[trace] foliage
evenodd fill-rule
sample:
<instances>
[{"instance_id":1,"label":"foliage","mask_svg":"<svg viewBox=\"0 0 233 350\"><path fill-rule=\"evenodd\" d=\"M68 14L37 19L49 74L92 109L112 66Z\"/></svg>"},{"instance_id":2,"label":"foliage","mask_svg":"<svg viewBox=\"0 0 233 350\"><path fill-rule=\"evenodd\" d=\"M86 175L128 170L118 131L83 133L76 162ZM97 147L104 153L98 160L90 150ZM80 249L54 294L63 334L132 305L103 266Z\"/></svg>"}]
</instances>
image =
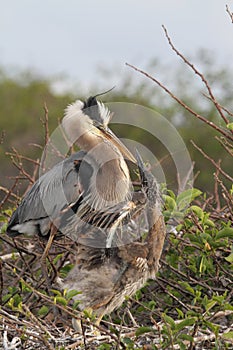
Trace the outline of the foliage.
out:
<instances>
[{"instance_id":1,"label":"foliage","mask_svg":"<svg viewBox=\"0 0 233 350\"><path fill-rule=\"evenodd\" d=\"M199 190L193 189L176 196L171 190L164 194L165 202L164 212L168 228L172 217L173 227L167 238L161 262L161 267L156 281L151 281L132 298L125 302L123 306L109 317L105 317L104 326L119 338L126 349L143 349L142 344L151 344L152 349L174 349L177 345L181 349L186 349L199 343L207 349L230 349L232 342L230 326L233 320L232 291L233 274L232 253L233 232L231 208L225 205L219 210L215 210L212 206L213 201L209 201ZM45 282L41 281L41 272L40 255L43 250L40 241L33 241L33 252L29 246L30 238L21 237L13 242L4 235L5 225L2 229L1 249L2 253L2 280L1 309L6 322L11 326L13 316L22 323L30 322L31 326L33 317L37 320L33 327L39 326L42 332L46 324L48 339L53 335L59 346L59 335L52 325L53 304L57 308L57 312L63 315L62 327L68 327L72 316L80 317L76 310L78 303L72 303L73 296L78 296L78 291L61 291L54 289L48 294ZM67 259L72 260L72 242L64 240L55 242L50 252L49 272L52 279L54 269L58 271L63 270L63 277L70 269L64 269ZM110 338L107 342L102 342L97 349L113 349L116 341ZM29 336L26 331L22 329L21 333L21 341L25 345L29 343ZM191 195L193 203L184 209L183 201ZM92 316L87 312L83 319L84 325L86 316L93 322ZM129 331L134 333L133 338L126 337ZM131 316L138 325L136 329L132 322ZM126 312L130 308L131 317ZM41 338L41 333L37 330Z\"/></svg>"}]
</instances>

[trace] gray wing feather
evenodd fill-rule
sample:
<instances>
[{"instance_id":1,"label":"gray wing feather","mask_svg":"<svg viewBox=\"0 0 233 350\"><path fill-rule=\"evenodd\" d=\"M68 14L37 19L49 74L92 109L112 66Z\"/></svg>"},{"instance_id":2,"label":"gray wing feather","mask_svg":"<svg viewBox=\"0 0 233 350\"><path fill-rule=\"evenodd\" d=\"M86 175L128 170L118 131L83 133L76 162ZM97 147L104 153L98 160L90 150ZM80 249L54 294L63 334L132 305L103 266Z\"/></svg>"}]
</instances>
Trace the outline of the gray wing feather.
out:
<instances>
[{"instance_id":1,"label":"gray wing feather","mask_svg":"<svg viewBox=\"0 0 233 350\"><path fill-rule=\"evenodd\" d=\"M26 195L12 216L7 229L8 233L12 235L16 235L23 232L23 224L33 221L32 225L38 225L44 222L42 220L47 218L45 225L58 217L63 209L69 205L77 201L80 195L82 185L80 184L80 180L77 169L75 166L75 161L82 161L86 154L85 152L80 151L54 166L53 168L39 178ZM34 231L31 233L36 233L36 229ZM22 225L21 229L19 225Z\"/></svg>"}]
</instances>

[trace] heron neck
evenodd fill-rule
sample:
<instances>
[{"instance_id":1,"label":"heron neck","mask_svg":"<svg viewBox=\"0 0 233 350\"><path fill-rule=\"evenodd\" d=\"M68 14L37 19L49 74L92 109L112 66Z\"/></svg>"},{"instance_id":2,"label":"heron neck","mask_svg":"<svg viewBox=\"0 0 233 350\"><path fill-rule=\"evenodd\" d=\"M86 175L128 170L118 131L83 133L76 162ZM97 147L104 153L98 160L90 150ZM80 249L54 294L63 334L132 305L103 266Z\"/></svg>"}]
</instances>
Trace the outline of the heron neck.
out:
<instances>
[{"instance_id":1,"label":"heron neck","mask_svg":"<svg viewBox=\"0 0 233 350\"><path fill-rule=\"evenodd\" d=\"M87 139L85 140L83 135L81 141L79 138L79 146L87 152L89 156L94 159L97 167L95 170L96 171L95 178L96 176L95 184L97 191L99 195L94 197L100 197L110 204L123 201L130 196L131 185L130 180L129 171L126 163L121 153L117 147L109 141L100 136L96 136L92 137L89 132L87 136L86 134Z\"/></svg>"}]
</instances>

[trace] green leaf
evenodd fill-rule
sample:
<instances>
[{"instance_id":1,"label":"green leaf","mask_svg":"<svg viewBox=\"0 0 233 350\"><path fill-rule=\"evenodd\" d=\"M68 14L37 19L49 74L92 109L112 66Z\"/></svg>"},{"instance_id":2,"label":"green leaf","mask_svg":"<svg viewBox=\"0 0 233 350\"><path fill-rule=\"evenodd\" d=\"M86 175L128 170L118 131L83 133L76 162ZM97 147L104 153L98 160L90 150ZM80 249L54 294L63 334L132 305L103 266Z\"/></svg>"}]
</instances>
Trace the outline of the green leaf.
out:
<instances>
[{"instance_id":1,"label":"green leaf","mask_svg":"<svg viewBox=\"0 0 233 350\"><path fill-rule=\"evenodd\" d=\"M133 346L134 346L134 341L131 339L126 337L122 339L124 341L122 342L128 345Z\"/></svg>"},{"instance_id":2,"label":"green leaf","mask_svg":"<svg viewBox=\"0 0 233 350\"><path fill-rule=\"evenodd\" d=\"M229 130L233 130L233 121L232 123L228 123L227 126L227 127Z\"/></svg>"},{"instance_id":3,"label":"green leaf","mask_svg":"<svg viewBox=\"0 0 233 350\"><path fill-rule=\"evenodd\" d=\"M67 306L67 300L63 297L58 296L54 297L54 303L57 304L57 303L63 305L63 306Z\"/></svg>"},{"instance_id":4,"label":"green leaf","mask_svg":"<svg viewBox=\"0 0 233 350\"><path fill-rule=\"evenodd\" d=\"M191 335L183 333L180 333L178 338L183 340L187 340L191 342L193 341L193 337ZM187 350L187 347L186 348Z\"/></svg>"},{"instance_id":5,"label":"green leaf","mask_svg":"<svg viewBox=\"0 0 233 350\"><path fill-rule=\"evenodd\" d=\"M179 335L179 339L186 340L192 342L193 342L193 337L190 335L182 333L182 334Z\"/></svg>"},{"instance_id":6,"label":"green leaf","mask_svg":"<svg viewBox=\"0 0 233 350\"><path fill-rule=\"evenodd\" d=\"M176 202L173 198L167 195L164 195L163 198L165 202L165 207L171 211L176 210L177 207Z\"/></svg>"},{"instance_id":7,"label":"green leaf","mask_svg":"<svg viewBox=\"0 0 233 350\"><path fill-rule=\"evenodd\" d=\"M77 310L79 306L80 302L79 300L75 300L72 306L73 311L74 310Z\"/></svg>"},{"instance_id":8,"label":"green leaf","mask_svg":"<svg viewBox=\"0 0 233 350\"><path fill-rule=\"evenodd\" d=\"M208 311L215 306L217 302L213 300L210 300L210 301L206 303L205 307L206 311Z\"/></svg>"},{"instance_id":9,"label":"green leaf","mask_svg":"<svg viewBox=\"0 0 233 350\"><path fill-rule=\"evenodd\" d=\"M176 310L178 314L178 318L180 319L184 318L184 314L183 311L178 308L176 308Z\"/></svg>"},{"instance_id":10,"label":"green leaf","mask_svg":"<svg viewBox=\"0 0 233 350\"><path fill-rule=\"evenodd\" d=\"M182 281L180 281L179 284L193 295L195 295L195 290L190 286L188 282Z\"/></svg>"},{"instance_id":11,"label":"green leaf","mask_svg":"<svg viewBox=\"0 0 233 350\"><path fill-rule=\"evenodd\" d=\"M195 323L196 319L194 318L189 318L185 319L177 324L176 323L176 328L179 332L180 331L186 327L191 326Z\"/></svg>"},{"instance_id":12,"label":"green leaf","mask_svg":"<svg viewBox=\"0 0 233 350\"><path fill-rule=\"evenodd\" d=\"M56 264L60 259L61 257L62 259L63 254L61 253L62 254L58 254L53 260L53 264Z\"/></svg>"},{"instance_id":13,"label":"green leaf","mask_svg":"<svg viewBox=\"0 0 233 350\"><path fill-rule=\"evenodd\" d=\"M143 326L139 328L138 328L135 333L137 337L143 334L148 333L152 331L154 332L153 328L144 326Z\"/></svg>"},{"instance_id":14,"label":"green leaf","mask_svg":"<svg viewBox=\"0 0 233 350\"><path fill-rule=\"evenodd\" d=\"M0 232L1 234L6 232L7 227L7 223L6 223L2 225L0 229Z\"/></svg>"},{"instance_id":15,"label":"green leaf","mask_svg":"<svg viewBox=\"0 0 233 350\"><path fill-rule=\"evenodd\" d=\"M225 260L231 263L233 263L233 254L232 252L229 256L225 257Z\"/></svg>"},{"instance_id":16,"label":"green leaf","mask_svg":"<svg viewBox=\"0 0 233 350\"><path fill-rule=\"evenodd\" d=\"M227 238L231 238L232 240L233 236L233 228L229 227L225 227L216 234L216 239Z\"/></svg>"},{"instance_id":17,"label":"green leaf","mask_svg":"<svg viewBox=\"0 0 233 350\"><path fill-rule=\"evenodd\" d=\"M62 294L59 290L53 289L51 289L51 292L55 293L54 294L58 296L62 296Z\"/></svg>"},{"instance_id":18,"label":"green leaf","mask_svg":"<svg viewBox=\"0 0 233 350\"><path fill-rule=\"evenodd\" d=\"M220 326L205 320L205 323L212 332L216 335L218 335L219 330Z\"/></svg>"},{"instance_id":19,"label":"green leaf","mask_svg":"<svg viewBox=\"0 0 233 350\"><path fill-rule=\"evenodd\" d=\"M106 343L101 344L98 348L98 350L111 350L111 345Z\"/></svg>"},{"instance_id":20,"label":"green leaf","mask_svg":"<svg viewBox=\"0 0 233 350\"><path fill-rule=\"evenodd\" d=\"M233 338L233 331L228 331L230 332L223 333L222 336L223 338L232 340Z\"/></svg>"},{"instance_id":21,"label":"green leaf","mask_svg":"<svg viewBox=\"0 0 233 350\"><path fill-rule=\"evenodd\" d=\"M180 211L186 208L189 204L191 202L197 197L201 195L203 193L200 190L196 189L189 189L181 193L177 196L177 205Z\"/></svg>"},{"instance_id":22,"label":"green leaf","mask_svg":"<svg viewBox=\"0 0 233 350\"><path fill-rule=\"evenodd\" d=\"M210 227L215 227L215 223L210 219L206 219L205 222L206 225Z\"/></svg>"},{"instance_id":23,"label":"green leaf","mask_svg":"<svg viewBox=\"0 0 233 350\"><path fill-rule=\"evenodd\" d=\"M48 314L49 310L49 308L47 306L43 305L38 311L38 315L42 317Z\"/></svg>"},{"instance_id":24,"label":"green leaf","mask_svg":"<svg viewBox=\"0 0 233 350\"><path fill-rule=\"evenodd\" d=\"M199 207L195 205L192 205L190 208L190 210L194 212L201 221L204 217L204 213L203 210Z\"/></svg>"},{"instance_id":25,"label":"green leaf","mask_svg":"<svg viewBox=\"0 0 233 350\"><path fill-rule=\"evenodd\" d=\"M163 316L164 321L170 325L172 329L175 329L176 327L176 325L173 319L169 316L165 314L161 315Z\"/></svg>"},{"instance_id":26,"label":"green leaf","mask_svg":"<svg viewBox=\"0 0 233 350\"><path fill-rule=\"evenodd\" d=\"M76 290L69 290L66 294L66 296L65 294L66 299L70 300L71 299L75 296L79 294L81 294L81 292Z\"/></svg>"}]
</instances>

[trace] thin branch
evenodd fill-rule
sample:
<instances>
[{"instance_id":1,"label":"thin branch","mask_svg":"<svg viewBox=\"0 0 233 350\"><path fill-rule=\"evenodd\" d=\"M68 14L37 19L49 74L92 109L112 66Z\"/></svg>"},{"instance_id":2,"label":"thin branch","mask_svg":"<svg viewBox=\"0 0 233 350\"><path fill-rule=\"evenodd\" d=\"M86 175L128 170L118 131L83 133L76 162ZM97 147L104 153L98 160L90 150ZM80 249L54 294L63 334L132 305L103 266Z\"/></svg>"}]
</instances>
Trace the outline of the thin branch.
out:
<instances>
[{"instance_id":1,"label":"thin branch","mask_svg":"<svg viewBox=\"0 0 233 350\"><path fill-rule=\"evenodd\" d=\"M13 196L13 192L18 182L18 178L16 178L12 186L8 191L6 194L6 195L3 199L0 204L0 210L8 200L11 195Z\"/></svg>"},{"instance_id":2,"label":"thin branch","mask_svg":"<svg viewBox=\"0 0 233 350\"><path fill-rule=\"evenodd\" d=\"M30 174L26 172L26 171L21 164L19 164L14 160L12 158L12 162L14 165L25 177L27 179L33 184L34 182L34 180Z\"/></svg>"},{"instance_id":3,"label":"thin branch","mask_svg":"<svg viewBox=\"0 0 233 350\"><path fill-rule=\"evenodd\" d=\"M172 41L165 26L163 24L162 27L165 33L166 39L167 37L168 42L172 49L184 62L186 64L193 70L195 74L199 76L206 87L212 102L213 102L222 119L224 120L226 124L229 124L229 121L223 113L219 104L216 99L208 82L202 73L199 72L194 65L187 60L176 48L172 42Z\"/></svg>"},{"instance_id":4,"label":"thin branch","mask_svg":"<svg viewBox=\"0 0 233 350\"><path fill-rule=\"evenodd\" d=\"M219 179L218 174L214 174L215 178L219 184L222 190L222 194L226 202L229 209L229 213L230 212L232 216L233 214L233 209L232 211L233 205L233 199L231 194L230 194L225 186L221 180Z\"/></svg>"},{"instance_id":5,"label":"thin branch","mask_svg":"<svg viewBox=\"0 0 233 350\"><path fill-rule=\"evenodd\" d=\"M233 23L233 12L231 12L227 4L226 7L226 11L229 15L232 23Z\"/></svg>"},{"instance_id":6,"label":"thin branch","mask_svg":"<svg viewBox=\"0 0 233 350\"><path fill-rule=\"evenodd\" d=\"M2 191L7 194L9 194L10 190L2 186L0 186L0 191ZM12 192L11 191L10 196L11 196L15 198L16 200L20 200L21 197Z\"/></svg>"},{"instance_id":7,"label":"thin branch","mask_svg":"<svg viewBox=\"0 0 233 350\"><path fill-rule=\"evenodd\" d=\"M46 146L49 140L49 134L48 117L48 109L45 101L44 104L44 119L41 118L41 121L44 128L45 133L44 138L44 142Z\"/></svg>"},{"instance_id":8,"label":"thin branch","mask_svg":"<svg viewBox=\"0 0 233 350\"><path fill-rule=\"evenodd\" d=\"M222 169L218 164L219 163L217 163L204 152L201 148L197 146L193 140L191 140L192 145L207 159L212 163L219 172L220 173L227 179L232 182L233 182L233 178L224 171Z\"/></svg>"},{"instance_id":9,"label":"thin branch","mask_svg":"<svg viewBox=\"0 0 233 350\"><path fill-rule=\"evenodd\" d=\"M207 119L203 116L194 111L192 108L187 105L180 99L176 96L166 87L159 81L146 72L130 64L126 63L126 65L150 79L154 82L159 86L167 93L185 109L190 113L202 121L216 130L227 138L233 141L233 137L227 130L223 129Z\"/></svg>"},{"instance_id":10,"label":"thin branch","mask_svg":"<svg viewBox=\"0 0 233 350\"><path fill-rule=\"evenodd\" d=\"M233 117L233 113L231 112L225 107L218 103L221 109L226 112L229 116ZM212 98L206 94L204 93L201 94L209 100L213 102Z\"/></svg>"},{"instance_id":11,"label":"thin branch","mask_svg":"<svg viewBox=\"0 0 233 350\"><path fill-rule=\"evenodd\" d=\"M30 158L22 155L18 154L17 150L13 147L12 146L12 151L13 149L14 153L12 152L8 152L4 153L8 156L13 157L19 157L21 159L26 160L36 165L40 165L40 163L38 159L36 160Z\"/></svg>"},{"instance_id":12,"label":"thin branch","mask_svg":"<svg viewBox=\"0 0 233 350\"><path fill-rule=\"evenodd\" d=\"M0 140L0 145L3 144L5 136L5 132L4 129L1 133Z\"/></svg>"},{"instance_id":13,"label":"thin branch","mask_svg":"<svg viewBox=\"0 0 233 350\"><path fill-rule=\"evenodd\" d=\"M218 183L217 179L219 175L219 170L221 162L221 160L219 160L218 163L217 162L219 168L217 169L216 170L215 176L214 187L214 195L216 203L216 210L219 211L221 210L221 205L219 196L218 187Z\"/></svg>"},{"instance_id":14,"label":"thin branch","mask_svg":"<svg viewBox=\"0 0 233 350\"><path fill-rule=\"evenodd\" d=\"M178 188L180 192L183 192L188 184L189 184L190 180L193 180L193 176L194 162L192 162L192 166L191 164L190 168L187 173L184 179L183 178L181 182L179 171L177 174L177 178Z\"/></svg>"},{"instance_id":15,"label":"thin branch","mask_svg":"<svg viewBox=\"0 0 233 350\"><path fill-rule=\"evenodd\" d=\"M216 136L215 137L217 140L221 145L230 155L231 156L233 156L233 144L232 146L229 142L228 144L224 138L222 141L222 139Z\"/></svg>"}]
</instances>

